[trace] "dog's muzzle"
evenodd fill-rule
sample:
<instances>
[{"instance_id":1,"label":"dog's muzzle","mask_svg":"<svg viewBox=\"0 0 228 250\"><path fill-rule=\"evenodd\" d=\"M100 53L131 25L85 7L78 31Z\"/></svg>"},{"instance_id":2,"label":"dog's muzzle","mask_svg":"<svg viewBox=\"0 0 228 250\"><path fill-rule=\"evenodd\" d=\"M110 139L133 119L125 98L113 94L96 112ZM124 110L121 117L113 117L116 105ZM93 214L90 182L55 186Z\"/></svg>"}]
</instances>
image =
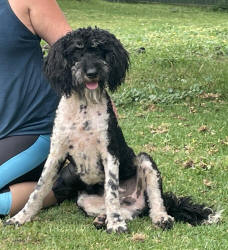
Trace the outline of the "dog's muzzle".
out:
<instances>
[{"instance_id":1,"label":"dog's muzzle","mask_svg":"<svg viewBox=\"0 0 228 250\"><path fill-rule=\"evenodd\" d=\"M98 87L103 88L106 81L107 81L108 71L107 64L102 61L98 62L100 63L95 63L99 66L97 66L93 64L87 65L82 65L85 63L80 62L76 62L71 68L72 75L73 79L73 86L74 84L77 89L79 88L81 89L85 88L89 90L96 90Z\"/></svg>"},{"instance_id":2,"label":"dog's muzzle","mask_svg":"<svg viewBox=\"0 0 228 250\"><path fill-rule=\"evenodd\" d=\"M87 89L93 90L97 88L98 88L98 80L99 82L98 75L98 69L97 71L96 67L91 67L86 70L85 77L85 81L86 79L85 84Z\"/></svg>"},{"instance_id":3,"label":"dog's muzzle","mask_svg":"<svg viewBox=\"0 0 228 250\"><path fill-rule=\"evenodd\" d=\"M90 68L86 70L86 72L83 71L79 64L80 63L75 63L75 64L71 69L73 81L73 86L74 84L76 88L84 89L85 87L90 90L94 90L98 88L98 80L99 82L98 72L96 68Z\"/></svg>"}]
</instances>

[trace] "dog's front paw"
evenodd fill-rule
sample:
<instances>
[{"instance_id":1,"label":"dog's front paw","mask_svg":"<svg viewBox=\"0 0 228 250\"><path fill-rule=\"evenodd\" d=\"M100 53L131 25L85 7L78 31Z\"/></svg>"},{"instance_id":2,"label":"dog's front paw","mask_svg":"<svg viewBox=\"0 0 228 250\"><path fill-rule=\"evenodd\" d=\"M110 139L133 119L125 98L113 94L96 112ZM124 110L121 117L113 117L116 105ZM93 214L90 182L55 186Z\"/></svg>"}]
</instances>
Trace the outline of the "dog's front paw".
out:
<instances>
[{"instance_id":1,"label":"dog's front paw","mask_svg":"<svg viewBox=\"0 0 228 250\"><path fill-rule=\"evenodd\" d=\"M152 218L152 220L155 226L156 226L163 229L163 230L170 229L173 227L174 222L174 218L166 214L158 216L155 217L157 218Z\"/></svg>"},{"instance_id":2,"label":"dog's front paw","mask_svg":"<svg viewBox=\"0 0 228 250\"><path fill-rule=\"evenodd\" d=\"M128 230L125 220L118 214L114 214L111 218L107 219L106 224L107 222L106 231L109 233L124 233L128 232Z\"/></svg>"},{"instance_id":3,"label":"dog's front paw","mask_svg":"<svg viewBox=\"0 0 228 250\"><path fill-rule=\"evenodd\" d=\"M25 212L23 210L21 211L13 217L5 221L7 222L3 223L6 225L15 225L19 226L22 225L27 222L31 221L31 216L30 216Z\"/></svg>"},{"instance_id":4,"label":"dog's front paw","mask_svg":"<svg viewBox=\"0 0 228 250\"><path fill-rule=\"evenodd\" d=\"M127 226L125 222L115 222L113 223L109 223L108 222L107 227L106 229L107 233L127 233L128 231L128 230Z\"/></svg>"}]
</instances>

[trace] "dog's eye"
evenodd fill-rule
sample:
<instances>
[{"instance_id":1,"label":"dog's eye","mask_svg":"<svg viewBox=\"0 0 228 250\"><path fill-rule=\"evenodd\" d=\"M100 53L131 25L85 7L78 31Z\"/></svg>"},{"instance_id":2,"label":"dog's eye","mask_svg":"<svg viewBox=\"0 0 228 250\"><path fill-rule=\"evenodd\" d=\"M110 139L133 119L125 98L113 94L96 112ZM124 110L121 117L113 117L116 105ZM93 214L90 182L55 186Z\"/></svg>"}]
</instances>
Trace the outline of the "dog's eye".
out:
<instances>
[{"instance_id":1,"label":"dog's eye","mask_svg":"<svg viewBox=\"0 0 228 250\"><path fill-rule=\"evenodd\" d=\"M82 41L77 41L75 42L75 46L77 49L81 49L84 48L84 43L83 45Z\"/></svg>"}]
</instances>

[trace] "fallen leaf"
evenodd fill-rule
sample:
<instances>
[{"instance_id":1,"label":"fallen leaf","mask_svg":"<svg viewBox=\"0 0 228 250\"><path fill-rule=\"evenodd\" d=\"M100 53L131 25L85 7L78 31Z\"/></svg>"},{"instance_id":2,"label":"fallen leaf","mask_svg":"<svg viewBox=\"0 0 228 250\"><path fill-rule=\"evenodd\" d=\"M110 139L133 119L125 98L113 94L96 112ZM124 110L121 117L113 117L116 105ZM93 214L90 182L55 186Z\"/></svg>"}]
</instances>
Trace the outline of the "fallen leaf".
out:
<instances>
[{"instance_id":1,"label":"fallen leaf","mask_svg":"<svg viewBox=\"0 0 228 250\"><path fill-rule=\"evenodd\" d=\"M150 125L150 130L152 134L158 134L167 133L169 130L169 124L163 123L161 125L156 128L152 125L151 127Z\"/></svg>"},{"instance_id":2,"label":"fallen leaf","mask_svg":"<svg viewBox=\"0 0 228 250\"><path fill-rule=\"evenodd\" d=\"M194 163L193 160L189 160L185 162L184 162L183 166L184 164L184 168L190 168L194 167Z\"/></svg>"},{"instance_id":3,"label":"fallen leaf","mask_svg":"<svg viewBox=\"0 0 228 250\"><path fill-rule=\"evenodd\" d=\"M157 110L157 108L155 104L152 104L148 107L147 108L148 110L153 112Z\"/></svg>"},{"instance_id":4,"label":"fallen leaf","mask_svg":"<svg viewBox=\"0 0 228 250\"><path fill-rule=\"evenodd\" d=\"M199 166L203 169L208 170L212 168L212 166L208 164L207 164L204 162L200 162Z\"/></svg>"},{"instance_id":5,"label":"fallen leaf","mask_svg":"<svg viewBox=\"0 0 228 250\"><path fill-rule=\"evenodd\" d=\"M206 99L218 99L221 95L217 93L216 94L214 93L204 93L200 95L201 98Z\"/></svg>"},{"instance_id":6,"label":"fallen leaf","mask_svg":"<svg viewBox=\"0 0 228 250\"><path fill-rule=\"evenodd\" d=\"M134 241L139 241L144 242L147 236L147 235L140 233L137 233L133 234L133 235L131 239Z\"/></svg>"},{"instance_id":7,"label":"fallen leaf","mask_svg":"<svg viewBox=\"0 0 228 250\"><path fill-rule=\"evenodd\" d=\"M204 185L208 186L206 187L211 187L212 186L212 182L207 179L204 179L203 181Z\"/></svg>"},{"instance_id":8,"label":"fallen leaf","mask_svg":"<svg viewBox=\"0 0 228 250\"><path fill-rule=\"evenodd\" d=\"M227 137L223 140L221 140L221 143L225 145L228 145L228 136L225 136Z\"/></svg>"},{"instance_id":9,"label":"fallen leaf","mask_svg":"<svg viewBox=\"0 0 228 250\"><path fill-rule=\"evenodd\" d=\"M201 108L202 107L206 107L206 103L200 103Z\"/></svg>"},{"instance_id":10,"label":"fallen leaf","mask_svg":"<svg viewBox=\"0 0 228 250\"><path fill-rule=\"evenodd\" d=\"M119 115L118 113L118 118L121 119L126 119L128 117L125 115Z\"/></svg>"},{"instance_id":11,"label":"fallen leaf","mask_svg":"<svg viewBox=\"0 0 228 250\"><path fill-rule=\"evenodd\" d=\"M217 153L219 151L218 148L214 147L216 146L214 145L209 149L208 154L210 154L211 155Z\"/></svg>"},{"instance_id":12,"label":"fallen leaf","mask_svg":"<svg viewBox=\"0 0 228 250\"><path fill-rule=\"evenodd\" d=\"M190 107L189 112L192 113L196 113L198 111L194 108L196 107L191 106L193 107Z\"/></svg>"},{"instance_id":13,"label":"fallen leaf","mask_svg":"<svg viewBox=\"0 0 228 250\"><path fill-rule=\"evenodd\" d=\"M187 119L184 117L179 115L175 116L177 115L172 116L177 119L182 121L186 121Z\"/></svg>"},{"instance_id":14,"label":"fallen leaf","mask_svg":"<svg viewBox=\"0 0 228 250\"><path fill-rule=\"evenodd\" d=\"M146 144L146 146L145 144L143 148L145 151L150 153L151 152L157 151L157 147L151 144Z\"/></svg>"},{"instance_id":15,"label":"fallen leaf","mask_svg":"<svg viewBox=\"0 0 228 250\"><path fill-rule=\"evenodd\" d=\"M185 152L189 154L190 153L194 151L194 147L193 147L190 145L185 145L184 148Z\"/></svg>"},{"instance_id":16,"label":"fallen leaf","mask_svg":"<svg viewBox=\"0 0 228 250\"><path fill-rule=\"evenodd\" d=\"M145 115L145 113L139 112L140 113L136 113L135 116L136 117L144 117Z\"/></svg>"},{"instance_id":17,"label":"fallen leaf","mask_svg":"<svg viewBox=\"0 0 228 250\"><path fill-rule=\"evenodd\" d=\"M208 131L208 129L206 125L202 125L198 130L200 132L204 132Z\"/></svg>"}]
</instances>

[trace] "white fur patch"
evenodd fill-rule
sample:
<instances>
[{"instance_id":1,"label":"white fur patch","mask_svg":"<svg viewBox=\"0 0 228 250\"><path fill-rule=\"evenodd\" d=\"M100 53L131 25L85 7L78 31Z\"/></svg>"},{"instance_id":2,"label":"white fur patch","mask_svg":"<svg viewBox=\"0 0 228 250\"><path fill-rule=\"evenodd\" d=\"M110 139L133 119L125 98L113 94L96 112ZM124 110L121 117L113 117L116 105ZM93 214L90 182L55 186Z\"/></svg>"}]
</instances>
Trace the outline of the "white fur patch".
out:
<instances>
[{"instance_id":1,"label":"white fur patch","mask_svg":"<svg viewBox=\"0 0 228 250\"><path fill-rule=\"evenodd\" d=\"M52 147L56 147L56 143L60 143L63 149L71 155L77 164L77 173L84 182L88 184L95 184L104 181L104 172L96 166L102 155L107 155L107 140L108 118L106 107L107 100L103 97L101 103L88 103L82 100L79 102L79 98L76 94L69 98L63 97L60 103L55 122L52 139ZM57 142L55 142L55 138L59 138ZM73 146L69 148L70 144Z\"/></svg>"}]
</instances>

